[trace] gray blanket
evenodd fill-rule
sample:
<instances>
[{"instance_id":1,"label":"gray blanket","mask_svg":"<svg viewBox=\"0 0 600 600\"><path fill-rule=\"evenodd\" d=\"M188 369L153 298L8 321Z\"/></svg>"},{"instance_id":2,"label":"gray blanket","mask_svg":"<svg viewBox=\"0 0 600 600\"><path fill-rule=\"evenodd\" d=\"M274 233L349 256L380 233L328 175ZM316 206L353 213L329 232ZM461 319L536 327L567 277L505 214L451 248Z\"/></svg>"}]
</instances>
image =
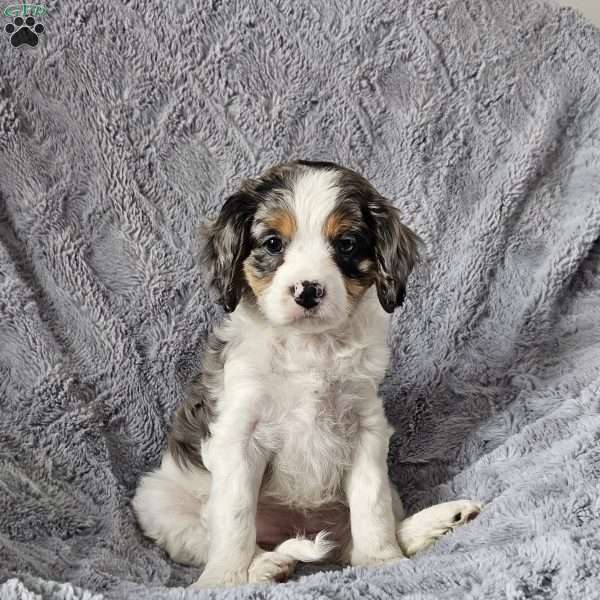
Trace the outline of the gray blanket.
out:
<instances>
[{"instance_id":1,"label":"gray blanket","mask_svg":"<svg viewBox=\"0 0 600 600\"><path fill-rule=\"evenodd\" d=\"M279 161L296 157L333 160L361 171L401 209L404 219L425 241L428 253L409 283L407 303L395 314L392 338L393 358L382 392L395 433L390 446L390 471L409 513L439 501L467 497L485 502L483 515L421 555L388 568L302 571L288 584L195 593L200 598L598 598L600 588L600 32L571 12L521 0L218 1L50 3L38 46L13 46L2 29L0 60L0 593L1 599L191 598L186 588L200 571L173 563L138 531L129 502L140 474L158 464L168 424L186 383L200 368L205 332L222 315L208 300L195 260L197 224L215 213L239 180Z\"/></svg>"}]
</instances>

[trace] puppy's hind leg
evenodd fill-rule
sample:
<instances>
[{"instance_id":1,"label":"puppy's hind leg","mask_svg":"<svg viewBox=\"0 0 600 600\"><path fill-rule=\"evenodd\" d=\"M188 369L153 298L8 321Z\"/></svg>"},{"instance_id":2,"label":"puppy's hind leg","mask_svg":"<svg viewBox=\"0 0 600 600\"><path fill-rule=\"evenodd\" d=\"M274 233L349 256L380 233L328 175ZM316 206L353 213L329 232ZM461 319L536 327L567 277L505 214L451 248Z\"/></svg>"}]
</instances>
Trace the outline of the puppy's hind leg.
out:
<instances>
[{"instance_id":1,"label":"puppy's hind leg","mask_svg":"<svg viewBox=\"0 0 600 600\"><path fill-rule=\"evenodd\" d=\"M275 550L271 551L267 551L257 546L257 550L249 567L248 572L248 581L251 583L262 583L279 582L287 580L292 574L295 569L297 562L293 557Z\"/></svg>"},{"instance_id":2,"label":"puppy's hind leg","mask_svg":"<svg viewBox=\"0 0 600 600\"><path fill-rule=\"evenodd\" d=\"M206 506L210 489L210 473L200 468L192 466L182 471L167 451L164 457L160 468L146 475L141 479L132 502L133 507L143 532L168 552L172 559L180 563L199 566L207 562L209 545L208 530L206 523Z\"/></svg>"},{"instance_id":3,"label":"puppy's hind leg","mask_svg":"<svg viewBox=\"0 0 600 600\"><path fill-rule=\"evenodd\" d=\"M445 534L466 523L476 518L481 511L481 503L465 500L459 500L440 504L427 508L404 520L397 522L397 537L399 545L406 556L411 556L418 552L426 549Z\"/></svg>"},{"instance_id":4,"label":"puppy's hind leg","mask_svg":"<svg viewBox=\"0 0 600 600\"><path fill-rule=\"evenodd\" d=\"M319 562L325 559L335 548L335 544L328 539L326 532L319 532L314 541L303 538L291 538L278 545L273 551L265 551L259 547L248 570L249 582L262 583L287 580L292 574L298 561L305 562Z\"/></svg>"}]
</instances>

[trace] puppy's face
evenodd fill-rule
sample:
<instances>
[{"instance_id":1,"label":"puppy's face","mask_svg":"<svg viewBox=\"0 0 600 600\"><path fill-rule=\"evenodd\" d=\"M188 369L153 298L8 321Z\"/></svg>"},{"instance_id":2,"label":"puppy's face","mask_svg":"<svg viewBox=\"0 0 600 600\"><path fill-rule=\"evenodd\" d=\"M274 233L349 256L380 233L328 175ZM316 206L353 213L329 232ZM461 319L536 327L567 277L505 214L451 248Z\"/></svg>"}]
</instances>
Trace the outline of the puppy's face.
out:
<instances>
[{"instance_id":1,"label":"puppy's face","mask_svg":"<svg viewBox=\"0 0 600 600\"><path fill-rule=\"evenodd\" d=\"M390 313L403 302L406 280L417 257L417 237L400 222L396 210L357 173L330 163L313 163L299 161L273 167L258 179L246 181L238 193L228 198L217 220L207 228L204 259L210 282L226 310L232 311L243 295L256 304L267 319L275 325L293 326L305 331L316 332L334 328L346 320L368 288L375 284L382 307Z\"/></svg>"}]
</instances>

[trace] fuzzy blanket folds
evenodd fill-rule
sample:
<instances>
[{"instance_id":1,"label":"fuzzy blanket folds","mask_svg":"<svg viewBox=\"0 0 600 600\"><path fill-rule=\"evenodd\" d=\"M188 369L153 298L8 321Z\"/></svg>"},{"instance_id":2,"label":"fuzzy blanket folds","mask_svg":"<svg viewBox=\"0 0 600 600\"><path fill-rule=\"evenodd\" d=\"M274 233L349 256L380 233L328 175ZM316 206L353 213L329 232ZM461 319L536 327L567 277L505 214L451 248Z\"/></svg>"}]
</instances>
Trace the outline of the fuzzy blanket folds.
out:
<instances>
[{"instance_id":1,"label":"fuzzy blanket folds","mask_svg":"<svg viewBox=\"0 0 600 600\"><path fill-rule=\"evenodd\" d=\"M195 596L184 589L200 572L173 563L137 529L129 503L139 474L158 463L168 423L186 383L199 368L205 332L220 315L207 299L195 261L195 227L205 216L213 216L240 178L292 157L333 160L358 169L401 208L405 221L423 237L429 252L410 282L407 302L394 318L392 366L382 391L395 433L390 448L390 470L410 513L438 501L469 497L487 504L480 518L413 560L377 570L351 569L298 575L291 584L196 593L197 597L226 598L594 598L600 588L600 32L570 12L520 0L218 1L49 3L40 45L12 47L5 31L0 54L0 598L15 600L86 598L175 599Z\"/></svg>"}]
</instances>

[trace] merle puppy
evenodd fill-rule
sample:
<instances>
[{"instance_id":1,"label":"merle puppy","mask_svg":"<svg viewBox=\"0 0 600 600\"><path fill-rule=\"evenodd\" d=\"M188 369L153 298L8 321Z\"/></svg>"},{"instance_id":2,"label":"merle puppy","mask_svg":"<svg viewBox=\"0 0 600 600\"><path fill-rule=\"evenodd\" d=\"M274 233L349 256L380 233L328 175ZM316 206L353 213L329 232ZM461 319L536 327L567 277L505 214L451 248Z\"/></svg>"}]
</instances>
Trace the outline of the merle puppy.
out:
<instances>
[{"instance_id":1,"label":"merle puppy","mask_svg":"<svg viewBox=\"0 0 600 600\"><path fill-rule=\"evenodd\" d=\"M447 532L479 515L480 504L463 499L434 506L405 519L400 498L388 479L386 460L390 431L378 392L388 361L387 335L391 313L404 302L406 281L417 259L418 238L401 220L397 210L356 172L332 163L299 161L274 166L260 177L248 180L226 201L217 219L204 228L202 258L208 284L229 314L210 336L200 377L192 383L187 399L176 413L161 466L141 479L133 504L143 531L165 548L175 561L206 566L196 586L213 586L286 579L299 561L329 560L352 565L380 565L396 561L425 548Z\"/></svg>"}]
</instances>

